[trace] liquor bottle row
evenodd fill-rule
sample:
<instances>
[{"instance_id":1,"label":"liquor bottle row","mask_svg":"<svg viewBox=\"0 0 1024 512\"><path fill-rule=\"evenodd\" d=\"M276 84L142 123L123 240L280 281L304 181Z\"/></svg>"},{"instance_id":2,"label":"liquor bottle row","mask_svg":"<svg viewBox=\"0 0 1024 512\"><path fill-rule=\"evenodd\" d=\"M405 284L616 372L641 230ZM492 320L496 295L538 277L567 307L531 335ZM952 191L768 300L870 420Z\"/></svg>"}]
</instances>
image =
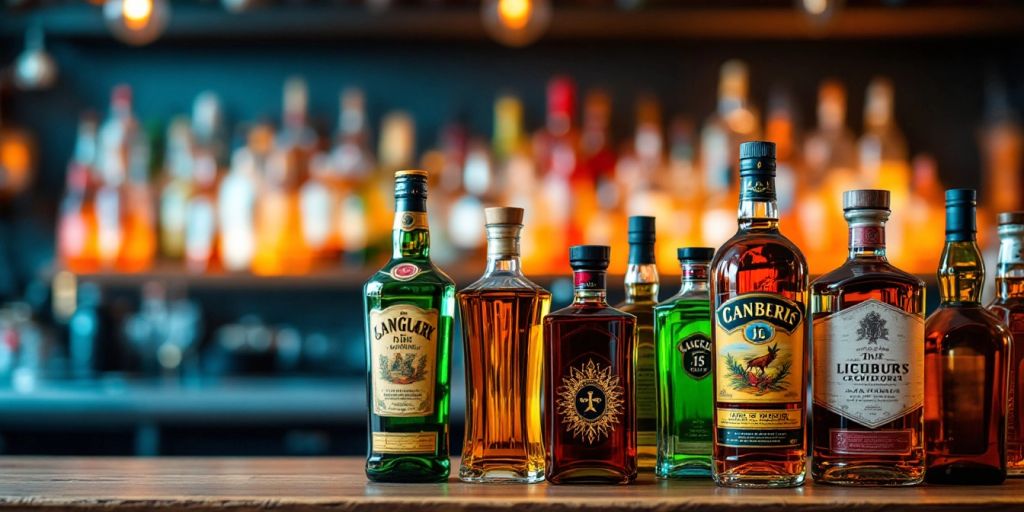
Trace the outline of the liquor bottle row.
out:
<instances>
[{"instance_id":1,"label":"liquor bottle row","mask_svg":"<svg viewBox=\"0 0 1024 512\"><path fill-rule=\"evenodd\" d=\"M672 271L672 247L722 244L730 233L738 181L734 178L737 144L764 135L778 143L777 178L779 215L816 275L842 261L834 249L843 235L818 227L841 223L841 191L858 188L889 189L894 212L888 226L897 242L890 247L889 259L912 273L930 272L942 247L941 233L926 226L942 212L941 184L933 158L911 158L894 114L895 85L883 77L872 81L866 92L863 133L858 137L847 125L847 92L839 81L824 81L817 100L817 128L800 130L797 102L783 90L773 91L763 112L750 97L747 65L735 59L722 64L716 109L699 127L686 115L666 116L658 99L644 94L636 101L634 134L620 144L614 137L611 94L601 89L586 90L578 102L577 85L568 77L556 77L547 84L547 108L543 126L530 133L520 99L502 94L494 103L491 143L460 120L442 126L436 144L417 144L417 124L410 114L396 110L381 116L378 133L373 133L365 94L356 88L342 91L335 137L326 137L308 113L309 91L303 79L290 79L285 83L280 127L264 122L239 125L235 144L228 140L224 108L215 93L200 93L189 116L174 118L167 127L160 176L151 178L151 137L133 112L130 89L121 86L114 90L109 117L99 126L90 116L83 117L61 208L58 245L62 265L73 271L119 270L128 272L148 269L158 257L183 262L192 272L249 271L258 274L300 274L344 264L359 268L382 264L389 250L390 223L376 213L387 208L392 169L418 166L429 171L432 190L433 259L447 265L482 258L486 239L483 206L506 205L525 208L529 230L523 234L522 261L536 273L550 275L563 269L569 245L598 244L612 247L611 273L623 273L627 259L624 225L628 216L647 215L663 219L659 259L662 271ZM981 143L984 188L991 212L1019 209L1024 137L1001 88L993 86ZM543 243L551 238L566 242L556 248Z\"/></svg>"},{"instance_id":2,"label":"liquor bottle row","mask_svg":"<svg viewBox=\"0 0 1024 512\"><path fill-rule=\"evenodd\" d=\"M662 478L708 477L727 487L784 487L802 485L809 467L815 481L844 485L905 486L923 482L997 484L1009 473L1024 476L1024 421L1018 372L1024 362L1024 324L1024 212L1001 213L997 301L986 309L980 302L985 272L976 241L976 196L972 189L946 191L946 242L939 269L941 305L925 320L925 283L888 262L885 243L891 196L888 190L860 189L843 193L843 212L850 230L847 262L811 283L803 253L779 231L776 187L776 145L767 141L740 144L738 231L719 248L685 247L676 250L683 281L679 293L659 303L654 217L630 217L626 302L613 308L606 301L606 274L611 254L609 246L577 245L568 250L576 292L571 306L549 313L551 294L524 277L519 244L524 211L513 207L487 208L487 269L481 279L457 293L453 282L431 262L426 206L427 171L397 171L393 258L365 284L369 418L368 478L375 481L441 481L449 476L448 433L450 350L458 306L466 353L466 428L459 478L468 482L630 483L644 469Z\"/></svg>"}]
</instances>

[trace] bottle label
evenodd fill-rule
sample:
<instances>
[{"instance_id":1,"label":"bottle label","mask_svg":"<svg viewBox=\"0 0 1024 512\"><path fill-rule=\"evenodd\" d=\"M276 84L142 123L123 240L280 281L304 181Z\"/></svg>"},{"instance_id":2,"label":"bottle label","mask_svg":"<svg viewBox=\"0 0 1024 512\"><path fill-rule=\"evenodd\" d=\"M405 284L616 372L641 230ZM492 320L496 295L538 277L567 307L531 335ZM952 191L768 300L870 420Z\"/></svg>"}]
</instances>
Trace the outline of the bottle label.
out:
<instances>
[{"instance_id":1,"label":"bottle label","mask_svg":"<svg viewBox=\"0 0 1024 512\"><path fill-rule=\"evenodd\" d=\"M923 406L924 396L924 320L921 315L910 314L901 309L877 300L872 299L816 320L813 325L814 339L814 406L826 409L866 427L874 429L891 422Z\"/></svg>"},{"instance_id":2,"label":"bottle label","mask_svg":"<svg viewBox=\"0 0 1024 512\"><path fill-rule=\"evenodd\" d=\"M776 200L775 180L773 175L769 174L750 174L741 177L741 200L768 201L772 201Z\"/></svg>"},{"instance_id":3,"label":"bottle label","mask_svg":"<svg viewBox=\"0 0 1024 512\"><path fill-rule=\"evenodd\" d=\"M774 294L751 293L734 298L717 307L714 343L717 375L716 397L717 402L748 403L800 403L803 391L804 309L801 305Z\"/></svg>"},{"instance_id":4,"label":"bottle label","mask_svg":"<svg viewBox=\"0 0 1024 512\"><path fill-rule=\"evenodd\" d=\"M574 286L576 290L604 290L606 286L606 272L602 271L582 270L576 270L574 273Z\"/></svg>"},{"instance_id":5,"label":"bottle label","mask_svg":"<svg viewBox=\"0 0 1024 512\"><path fill-rule=\"evenodd\" d=\"M428 229L428 217L426 212L418 211L401 211L396 213L394 225L393 229L404 231L424 230Z\"/></svg>"},{"instance_id":6,"label":"bottle label","mask_svg":"<svg viewBox=\"0 0 1024 512\"><path fill-rule=\"evenodd\" d=\"M860 225L850 229L849 244L849 248L885 248L885 228L880 225Z\"/></svg>"},{"instance_id":7,"label":"bottle label","mask_svg":"<svg viewBox=\"0 0 1024 512\"><path fill-rule=\"evenodd\" d=\"M556 391L558 397L556 406L560 416L563 427L570 431L572 437L590 445L605 441L622 420L624 412L624 389L617 376L613 374L611 365L605 367L589 358L586 363L578 367L570 367L567 377L563 377L561 384Z\"/></svg>"},{"instance_id":8,"label":"bottle label","mask_svg":"<svg viewBox=\"0 0 1024 512\"><path fill-rule=\"evenodd\" d=\"M420 267L412 263L405 262L407 263L401 263L395 266L390 270L389 275L396 280L401 281L408 281L412 279L421 272Z\"/></svg>"},{"instance_id":9,"label":"bottle label","mask_svg":"<svg viewBox=\"0 0 1024 512\"><path fill-rule=\"evenodd\" d=\"M831 451L836 454L867 455L911 455L913 448L914 431L910 429L871 431L836 429L829 429L829 446Z\"/></svg>"},{"instance_id":10,"label":"bottle label","mask_svg":"<svg viewBox=\"0 0 1024 512\"><path fill-rule=\"evenodd\" d=\"M438 319L438 310L424 310L410 304L398 304L382 309L374 309L369 313L372 374L373 413L379 416L392 417L410 417L427 416L434 412L434 396L436 380L436 358Z\"/></svg>"},{"instance_id":11,"label":"bottle label","mask_svg":"<svg viewBox=\"0 0 1024 512\"><path fill-rule=\"evenodd\" d=\"M681 355L681 362L683 370L691 377L696 380L701 380L711 374L712 368L712 344L710 338L701 333L697 333L678 341L677 348Z\"/></svg>"},{"instance_id":12,"label":"bottle label","mask_svg":"<svg viewBox=\"0 0 1024 512\"><path fill-rule=\"evenodd\" d=\"M438 432L415 432L409 433L387 432L373 432L371 438L371 449L372 453L391 454L432 453L437 451Z\"/></svg>"},{"instance_id":13,"label":"bottle label","mask_svg":"<svg viewBox=\"0 0 1024 512\"><path fill-rule=\"evenodd\" d=\"M719 445L731 447L753 448L799 447L803 442L803 409L735 409L718 407L716 413L718 434L717 441Z\"/></svg>"}]
</instances>

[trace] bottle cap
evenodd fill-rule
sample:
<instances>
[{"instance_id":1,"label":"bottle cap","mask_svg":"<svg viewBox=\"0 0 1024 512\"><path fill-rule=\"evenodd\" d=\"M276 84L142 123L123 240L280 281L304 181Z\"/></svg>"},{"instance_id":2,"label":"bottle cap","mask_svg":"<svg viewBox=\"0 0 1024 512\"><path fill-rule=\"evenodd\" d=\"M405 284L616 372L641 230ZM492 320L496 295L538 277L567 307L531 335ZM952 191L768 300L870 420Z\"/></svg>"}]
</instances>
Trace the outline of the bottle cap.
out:
<instances>
[{"instance_id":1,"label":"bottle cap","mask_svg":"<svg viewBox=\"0 0 1024 512\"><path fill-rule=\"evenodd\" d=\"M714 257L715 249L708 247L682 247L677 249L677 259L681 262L708 262Z\"/></svg>"},{"instance_id":2,"label":"bottle cap","mask_svg":"<svg viewBox=\"0 0 1024 512\"><path fill-rule=\"evenodd\" d=\"M573 270L606 270L608 266L610 257L610 247L601 245L578 245L570 247L570 265Z\"/></svg>"},{"instance_id":3,"label":"bottle cap","mask_svg":"<svg viewBox=\"0 0 1024 512\"><path fill-rule=\"evenodd\" d=\"M843 193L843 210L850 210L868 209L877 210L890 210L890 192L885 190L858 189L860 190L850 190Z\"/></svg>"},{"instance_id":4,"label":"bottle cap","mask_svg":"<svg viewBox=\"0 0 1024 512\"><path fill-rule=\"evenodd\" d=\"M524 209L515 207L490 207L485 209L485 220L487 225L522 225L524 216Z\"/></svg>"},{"instance_id":5,"label":"bottle cap","mask_svg":"<svg viewBox=\"0 0 1024 512\"><path fill-rule=\"evenodd\" d=\"M976 191L972 189L950 189L945 192L946 206L946 241L970 241L975 239L976 233Z\"/></svg>"},{"instance_id":6,"label":"bottle cap","mask_svg":"<svg viewBox=\"0 0 1024 512\"><path fill-rule=\"evenodd\" d=\"M741 143L739 152L740 154L740 175L769 175L774 176L776 167L776 147L775 143L767 141L750 141Z\"/></svg>"},{"instance_id":7,"label":"bottle cap","mask_svg":"<svg viewBox=\"0 0 1024 512\"><path fill-rule=\"evenodd\" d=\"M655 244L655 217L645 216L630 216L628 222L629 244Z\"/></svg>"},{"instance_id":8,"label":"bottle cap","mask_svg":"<svg viewBox=\"0 0 1024 512\"><path fill-rule=\"evenodd\" d=\"M426 212L427 184L428 172L421 170L400 170L395 172L395 187L396 211L407 211Z\"/></svg>"},{"instance_id":9,"label":"bottle cap","mask_svg":"<svg viewBox=\"0 0 1024 512\"><path fill-rule=\"evenodd\" d=\"M1002 226L1005 225L1019 225L1024 224L1024 211L1011 211L1009 212L1001 212L998 216L998 225Z\"/></svg>"}]
</instances>

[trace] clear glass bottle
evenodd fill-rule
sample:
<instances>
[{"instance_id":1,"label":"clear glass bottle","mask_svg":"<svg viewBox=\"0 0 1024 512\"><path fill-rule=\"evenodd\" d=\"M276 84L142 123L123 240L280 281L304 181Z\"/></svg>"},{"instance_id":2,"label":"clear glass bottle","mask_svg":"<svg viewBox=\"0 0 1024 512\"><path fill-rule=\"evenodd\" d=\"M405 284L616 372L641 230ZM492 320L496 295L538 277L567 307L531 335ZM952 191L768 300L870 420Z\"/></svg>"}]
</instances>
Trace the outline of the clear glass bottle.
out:
<instances>
[{"instance_id":1,"label":"clear glass bottle","mask_svg":"<svg viewBox=\"0 0 1024 512\"><path fill-rule=\"evenodd\" d=\"M544 320L545 372L545 430L547 455L545 474L547 481L554 484L573 483L603 483L626 484L635 480L637 472L636 428L634 398L635 317L611 307L606 302L605 276L609 261L609 246L584 245L570 247L570 262L574 272L575 297L571 305L546 316Z\"/></svg>"},{"instance_id":2,"label":"clear glass bottle","mask_svg":"<svg viewBox=\"0 0 1024 512\"><path fill-rule=\"evenodd\" d=\"M636 316L636 335L637 339L635 368L637 443L639 469L649 471L654 470L657 451L656 431L657 425L654 318L654 306L658 303L659 278L655 258L655 217L633 216L629 218L629 259L625 279L626 300L615 307L619 310Z\"/></svg>"},{"instance_id":3,"label":"clear glass bottle","mask_svg":"<svg viewBox=\"0 0 1024 512\"><path fill-rule=\"evenodd\" d=\"M450 471L449 448L450 360L455 304L455 286L453 281L430 261L430 238L426 212L427 172L419 170L403 170L395 173L396 210L391 260L364 285L366 329L369 432L366 475L373 482L441 482L447 479Z\"/></svg>"},{"instance_id":4,"label":"clear glass bottle","mask_svg":"<svg viewBox=\"0 0 1024 512\"><path fill-rule=\"evenodd\" d=\"M486 273L477 281L458 293L465 346L467 399L465 434L459 478L467 482L498 482L534 483L544 480L544 450L541 425L541 386L543 367L542 318L549 313L551 294L526 278L522 273L519 255L519 234L522 228L524 209L503 207L485 209L488 244L488 259Z\"/></svg>"},{"instance_id":5,"label":"clear glass bottle","mask_svg":"<svg viewBox=\"0 0 1024 512\"><path fill-rule=\"evenodd\" d=\"M770 142L744 142L740 147L740 200L737 233L718 250L711 265L712 335L716 365L713 374L715 393L715 439L712 477L719 485L731 487L788 487L803 485L806 468L805 424L807 377L807 331L805 324L808 296L808 267L800 250L779 231L774 181L775 167L775 145Z\"/></svg>"},{"instance_id":6,"label":"clear glass bottle","mask_svg":"<svg viewBox=\"0 0 1024 512\"><path fill-rule=\"evenodd\" d=\"M711 461L713 434L713 365L708 268L715 249L703 247L686 247L677 249L677 256L681 267L682 285L678 293L655 307L655 325L657 381L657 429L658 449L655 473L659 478L706 477L711 476Z\"/></svg>"},{"instance_id":7,"label":"clear glass bottle","mask_svg":"<svg viewBox=\"0 0 1024 512\"><path fill-rule=\"evenodd\" d=\"M1010 368L1008 389L1007 426L1007 471L1010 476L1024 476L1024 377L1024 294L1024 211L1002 212L998 216L1000 244L996 276L996 298L988 308L1008 327L1013 339L1008 361Z\"/></svg>"},{"instance_id":8,"label":"clear glass bottle","mask_svg":"<svg viewBox=\"0 0 1024 512\"><path fill-rule=\"evenodd\" d=\"M849 259L841 266L812 283L814 385L812 476L819 482L846 485L915 485L924 479L923 433L925 284L918 278L891 265L887 259L885 225L890 213L890 193L886 190L854 190L843 193L844 213L849 225Z\"/></svg>"},{"instance_id":9,"label":"clear glass bottle","mask_svg":"<svg viewBox=\"0 0 1024 512\"><path fill-rule=\"evenodd\" d=\"M983 307L980 302L984 280L984 266L976 240L976 192L972 189L946 190L946 242L938 273L941 304L927 319L925 329L925 354L926 376L925 415L926 482L945 484L1001 484L1006 478L1006 422L1008 366L1007 361L1011 344L1010 334L998 318Z\"/></svg>"}]
</instances>

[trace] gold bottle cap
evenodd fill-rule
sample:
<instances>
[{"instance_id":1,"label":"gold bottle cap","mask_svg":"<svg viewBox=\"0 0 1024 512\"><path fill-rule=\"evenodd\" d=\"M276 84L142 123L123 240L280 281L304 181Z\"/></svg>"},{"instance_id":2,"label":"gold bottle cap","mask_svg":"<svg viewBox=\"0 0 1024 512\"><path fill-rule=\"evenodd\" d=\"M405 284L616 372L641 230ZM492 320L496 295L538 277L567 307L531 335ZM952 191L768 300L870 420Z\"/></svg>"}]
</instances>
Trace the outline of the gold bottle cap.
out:
<instances>
[{"instance_id":1,"label":"gold bottle cap","mask_svg":"<svg viewBox=\"0 0 1024 512\"><path fill-rule=\"evenodd\" d=\"M427 178L429 173L425 170L420 170L410 169L408 170L399 170L394 173L396 178L407 176L417 176Z\"/></svg>"},{"instance_id":2,"label":"gold bottle cap","mask_svg":"<svg viewBox=\"0 0 1024 512\"><path fill-rule=\"evenodd\" d=\"M524 216L524 209L515 207L491 207L485 209L485 219L487 225L522 225Z\"/></svg>"}]
</instances>

